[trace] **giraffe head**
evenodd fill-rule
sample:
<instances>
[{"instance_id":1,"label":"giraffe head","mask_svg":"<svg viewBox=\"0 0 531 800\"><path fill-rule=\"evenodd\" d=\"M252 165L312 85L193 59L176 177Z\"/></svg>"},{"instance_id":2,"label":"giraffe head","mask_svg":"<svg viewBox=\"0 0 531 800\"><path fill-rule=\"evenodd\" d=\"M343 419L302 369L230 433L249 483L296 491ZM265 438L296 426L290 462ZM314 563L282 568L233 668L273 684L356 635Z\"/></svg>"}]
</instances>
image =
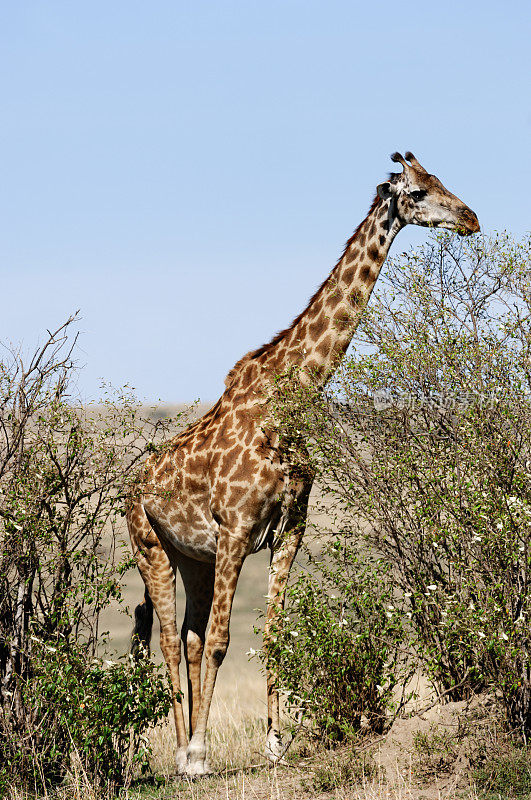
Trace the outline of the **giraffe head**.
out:
<instances>
[{"instance_id":1,"label":"giraffe head","mask_svg":"<svg viewBox=\"0 0 531 800\"><path fill-rule=\"evenodd\" d=\"M452 229L462 235L468 235L478 232L480 228L476 214L457 197L446 189L436 176L428 173L411 152L406 152L404 157L396 151L391 157L394 162L402 164L403 172L389 175L389 180L379 185L377 191L380 198L391 201L391 213L404 224L413 224L427 227Z\"/></svg>"}]
</instances>

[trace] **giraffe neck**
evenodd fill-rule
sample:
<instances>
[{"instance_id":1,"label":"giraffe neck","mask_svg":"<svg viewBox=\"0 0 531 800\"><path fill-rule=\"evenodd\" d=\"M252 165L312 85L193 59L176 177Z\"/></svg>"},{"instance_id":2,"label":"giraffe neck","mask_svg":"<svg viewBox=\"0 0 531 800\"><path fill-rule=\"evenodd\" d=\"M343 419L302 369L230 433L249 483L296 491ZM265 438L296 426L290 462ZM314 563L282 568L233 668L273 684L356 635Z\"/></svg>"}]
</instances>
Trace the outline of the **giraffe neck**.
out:
<instances>
[{"instance_id":1,"label":"giraffe neck","mask_svg":"<svg viewBox=\"0 0 531 800\"><path fill-rule=\"evenodd\" d=\"M301 379L323 384L329 379L349 345L395 236L404 225L394 213L394 205L389 201L376 197L368 214L346 245L345 252L328 277L290 328L280 334L268 345L255 352L267 369L279 374L295 366L300 368Z\"/></svg>"}]
</instances>

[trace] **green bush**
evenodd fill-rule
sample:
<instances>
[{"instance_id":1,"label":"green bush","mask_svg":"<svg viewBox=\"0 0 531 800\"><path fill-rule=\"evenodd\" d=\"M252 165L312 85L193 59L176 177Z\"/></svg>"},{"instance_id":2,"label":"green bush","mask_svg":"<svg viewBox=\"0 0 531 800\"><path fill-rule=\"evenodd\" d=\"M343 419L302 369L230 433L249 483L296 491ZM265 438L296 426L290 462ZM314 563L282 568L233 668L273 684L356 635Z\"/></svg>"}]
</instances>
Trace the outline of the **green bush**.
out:
<instances>
[{"instance_id":1,"label":"green bush","mask_svg":"<svg viewBox=\"0 0 531 800\"><path fill-rule=\"evenodd\" d=\"M2 779L40 790L65 778L77 760L91 780L118 784L130 779L133 767L146 768L146 750L141 733L163 715L167 706L165 684L149 661L106 666L95 659L102 638L99 634L99 614L112 600L120 601L120 576L133 562L129 554L121 556L118 529L124 514L125 498L133 491L137 469L146 453L163 443L169 431L168 420L149 421L129 392L113 393L98 407L87 407L76 401L72 391L75 375L71 319L48 339L26 362L19 353L6 351L0 366L0 766Z\"/></svg>"},{"instance_id":2,"label":"green bush","mask_svg":"<svg viewBox=\"0 0 531 800\"><path fill-rule=\"evenodd\" d=\"M394 583L394 605L409 630L410 651L439 691L457 701L487 687L501 694L509 723L526 737L531 730L531 329L531 239L516 244L507 236L463 240L437 235L429 245L394 260L359 326L356 352L344 362L333 385L323 395L294 381L279 382L276 413L292 445L291 456L315 470L324 495L339 510L337 523L358 554L369 553L386 568L379 580Z\"/></svg>"},{"instance_id":3,"label":"green bush","mask_svg":"<svg viewBox=\"0 0 531 800\"><path fill-rule=\"evenodd\" d=\"M401 674L400 654L403 637L402 625L392 603L392 586L381 581L382 565L380 565L380 581L375 585L375 565L359 559L353 549L340 540L331 542L320 560L311 564L313 571L302 571L287 592L285 609L271 629L267 645L261 653L262 658L274 672L286 699L287 706L296 718L311 722L314 733L326 742L339 742L358 733L365 715L372 730L381 731L393 706L393 692Z\"/></svg>"},{"instance_id":4,"label":"green bush","mask_svg":"<svg viewBox=\"0 0 531 800\"><path fill-rule=\"evenodd\" d=\"M37 785L61 781L69 773L81 772L92 784L127 785L135 773L148 771L150 750L146 738L147 729L166 717L171 706L171 687L169 681L149 659L134 660L130 655L113 662L95 658L89 660L83 646L50 646L37 643L32 658L32 674L22 688L23 703L33 711L25 732L32 742L32 752L15 741L11 741L0 770L0 785L13 782L13 776L24 777Z\"/></svg>"}]
</instances>

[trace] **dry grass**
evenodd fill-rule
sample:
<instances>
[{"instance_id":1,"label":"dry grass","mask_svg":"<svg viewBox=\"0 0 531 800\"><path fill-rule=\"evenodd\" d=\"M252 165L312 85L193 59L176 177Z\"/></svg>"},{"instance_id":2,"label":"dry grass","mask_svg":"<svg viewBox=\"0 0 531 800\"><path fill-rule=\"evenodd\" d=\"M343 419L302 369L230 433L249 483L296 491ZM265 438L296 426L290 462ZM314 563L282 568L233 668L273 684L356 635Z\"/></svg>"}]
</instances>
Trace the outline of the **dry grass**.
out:
<instances>
[{"instance_id":1,"label":"dry grass","mask_svg":"<svg viewBox=\"0 0 531 800\"><path fill-rule=\"evenodd\" d=\"M261 686L257 686L255 681L243 680L233 685L234 692L230 696L224 693L214 697L209 724L209 739L208 743L210 763L214 771L219 773L244 768L252 764L265 762L261 755L265 740L265 717L263 713L252 712L245 701L246 697L252 700ZM173 722L169 721L154 730L150 736L153 755L153 768L155 773L168 777L175 775L175 736Z\"/></svg>"}]
</instances>

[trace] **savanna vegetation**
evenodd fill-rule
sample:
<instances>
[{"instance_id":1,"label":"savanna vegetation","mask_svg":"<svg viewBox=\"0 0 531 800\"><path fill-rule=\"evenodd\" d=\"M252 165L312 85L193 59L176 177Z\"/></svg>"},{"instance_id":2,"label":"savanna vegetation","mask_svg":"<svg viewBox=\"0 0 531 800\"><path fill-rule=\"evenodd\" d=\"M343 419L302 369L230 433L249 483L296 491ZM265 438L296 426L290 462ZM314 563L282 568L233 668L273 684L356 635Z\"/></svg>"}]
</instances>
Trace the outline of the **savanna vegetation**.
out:
<instances>
[{"instance_id":1,"label":"savanna vegetation","mask_svg":"<svg viewBox=\"0 0 531 800\"><path fill-rule=\"evenodd\" d=\"M412 777L418 784L466 759L471 796L528 796L531 765L528 742L531 731L531 431L531 239L516 242L506 235L465 240L443 235L389 263L356 332L355 346L324 393L299 381L296 373L277 378L271 410L291 459L315 471L323 514L313 516L306 554L294 572L286 603L267 649L258 654L276 671L292 731L298 735L288 756L305 771L300 780L286 779L284 792L270 777L252 790L258 796L355 796L353 786L372 781L376 795L386 778L370 754L370 742L382 740L396 717L416 699L412 675L423 675L432 687L432 702L454 704L462 716L455 730L426 729L411 740ZM130 565L129 553L116 552L116 530L140 460L170 434L168 421L148 422L128 393L113 394L98 408L83 407L72 394L74 363L69 321L27 361L11 352L0 367L0 785L35 794L56 790L83 775L105 795L129 784L150 764L148 729L168 714L169 690L166 676L147 659L102 661L96 650L100 611L119 594L120 577ZM178 786L184 797L245 796L244 785L226 774L221 782L209 778L199 787ZM465 725L465 704L476 710ZM477 712L477 697L490 712ZM152 789L159 797L171 789Z\"/></svg>"}]
</instances>

